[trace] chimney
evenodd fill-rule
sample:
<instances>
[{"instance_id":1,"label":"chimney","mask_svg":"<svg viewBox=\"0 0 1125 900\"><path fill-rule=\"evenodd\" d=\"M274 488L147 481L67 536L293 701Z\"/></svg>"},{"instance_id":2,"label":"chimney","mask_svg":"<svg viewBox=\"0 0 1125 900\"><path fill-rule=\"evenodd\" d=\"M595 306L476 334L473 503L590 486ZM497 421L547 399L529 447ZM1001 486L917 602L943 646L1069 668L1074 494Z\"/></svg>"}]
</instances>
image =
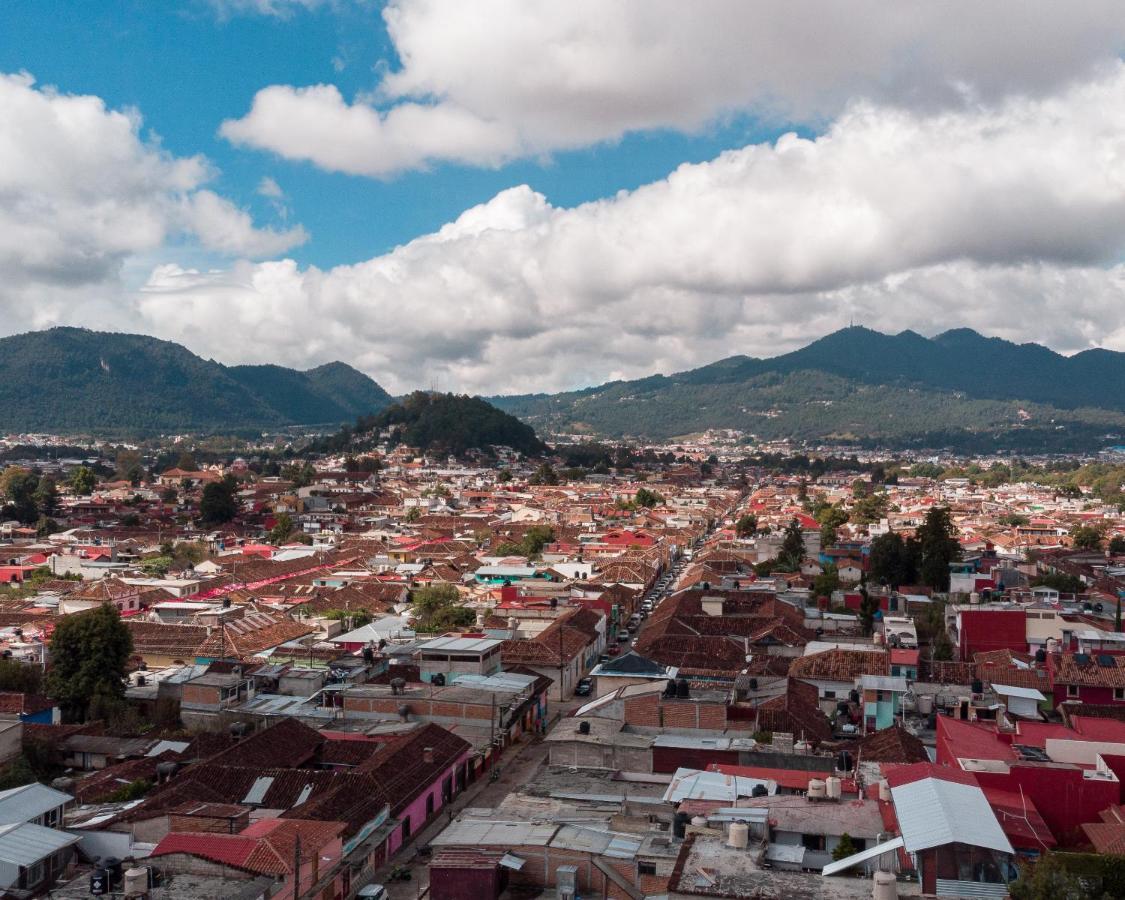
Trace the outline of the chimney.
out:
<instances>
[{"instance_id":1,"label":"chimney","mask_svg":"<svg viewBox=\"0 0 1125 900\"><path fill-rule=\"evenodd\" d=\"M423 750L423 761L428 764L432 764L434 761L433 747L425 747Z\"/></svg>"}]
</instances>

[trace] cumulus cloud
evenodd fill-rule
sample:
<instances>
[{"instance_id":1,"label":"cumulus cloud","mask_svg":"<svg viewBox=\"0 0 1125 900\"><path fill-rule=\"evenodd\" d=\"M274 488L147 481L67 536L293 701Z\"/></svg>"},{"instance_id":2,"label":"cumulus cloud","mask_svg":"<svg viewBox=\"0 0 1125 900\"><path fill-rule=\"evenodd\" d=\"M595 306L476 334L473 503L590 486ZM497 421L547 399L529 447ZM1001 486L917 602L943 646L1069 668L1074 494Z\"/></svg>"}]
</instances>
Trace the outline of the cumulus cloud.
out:
<instances>
[{"instance_id":1,"label":"cumulus cloud","mask_svg":"<svg viewBox=\"0 0 1125 900\"><path fill-rule=\"evenodd\" d=\"M710 162L682 166L664 179L616 197L567 209L556 207L526 186L508 189L435 232L368 261L324 271L286 261L246 264L216 274L169 266L155 273L136 303L147 328L228 360L314 364L338 357L355 362L395 390L434 382L462 390L513 392L562 388L683 368L737 352L770 355L799 345L852 319L887 330L909 327L929 333L959 324L1073 351L1094 344L1125 349L1125 130L1125 68L1119 64L1097 79L1039 98L1020 97L958 110L909 111L893 103L854 103L814 140L787 134L776 142L728 151Z\"/></svg>"},{"instance_id":2,"label":"cumulus cloud","mask_svg":"<svg viewBox=\"0 0 1125 900\"><path fill-rule=\"evenodd\" d=\"M29 74L0 75L0 235L0 316L9 332L21 325L36 327L75 315L76 310L104 312L120 294L120 271L128 259L153 253L168 242L187 240L220 255L262 257L284 252L307 238L300 227L281 231L255 228L248 214L203 186L216 174L203 157L176 158L140 136L141 119L136 112L109 110L99 97L67 95L36 86Z\"/></svg>"},{"instance_id":3,"label":"cumulus cloud","mask_svg":"<svg viewBox=\"0 0 1125 900\"><path fill-rule=\"evenodd\" d=\"M1125 39L1125 8L1116 0L1061 4L1047 0L999 0L994 3L862 0L828 5L817 0L703 0L688 5L677 0L629 0L608 4L600 0L391 0L382 13L401 65L384 76L371 97L344 98L334 85L271 85L260 90L246 116L223 123L220 133L233 142L345 173L381 177L443 161L484 165L617 139L630 132L657 129L697 130L725 116L743 113L816 124L833 117L855 96L925 112L994 101L1013 93L1042 97L1114 63ZM292 5L281 0L246 0L266 7Z\"/></svg>"}]
</instances>

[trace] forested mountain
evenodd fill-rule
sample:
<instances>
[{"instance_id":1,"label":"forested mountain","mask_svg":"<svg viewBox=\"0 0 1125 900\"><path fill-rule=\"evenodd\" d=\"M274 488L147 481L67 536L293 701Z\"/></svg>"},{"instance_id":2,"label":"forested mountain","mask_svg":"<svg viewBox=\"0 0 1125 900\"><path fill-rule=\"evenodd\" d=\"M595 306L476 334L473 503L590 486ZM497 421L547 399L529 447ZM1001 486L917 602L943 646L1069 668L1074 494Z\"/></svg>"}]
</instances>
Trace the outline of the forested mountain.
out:
<instances>
[{"instance_id":1,"label":"forested mountain","mask_svg":"<svg viewBox=\"0 0 1125 900\"><path fill-rule=\"evenodd\" d=\"M418 391L411 394L377 414L359 418L354 427L345 427L338 434L321 440L313 447L322 451L342 451L367 447L379 442L384 432L390 432L390 443L400 443L429 452L461 455L471 450L485 450L494 446L507 446L526 455L538 455L548 449L537 436L534 429L479 397Z\"/></svg>"},{"instance_id":2,"label":"forested mountain","mask_svg":"<svg viewBox=\"0 0 1125 900\"><path fill-rule=\"evenodd\" d=\"M610 384L566 394L493 397L491 402L543 430L589 432L617 438L630 435L665 438L717 427L738 429L764 438L835 439L870 445L943 447L966 449L1066 450L1098 448L1125 435L1125 354L1093 349L1068 358L1036 344L1018 345L961 328L929 339L909 331L890 336L857 326L836 332L794 352L765 360L738 355L689 372Z\"/></svg>"},{"instance_id":3,"label":"forested mountain","mask_svg":"<svg viewBox=\"0 0 1125 900\"><path fill-rule=\"evenodd\" d=\"M303 372L276 366L227 366L200 358L178 344L139 335L105 333L73 328L55 328L0 339L0 431L43 431L60 433L131 434L189 431L213 431L304 424L334 425L386 408L391 397L369 377L339 362Z\"/></svg>"}]
</instances>

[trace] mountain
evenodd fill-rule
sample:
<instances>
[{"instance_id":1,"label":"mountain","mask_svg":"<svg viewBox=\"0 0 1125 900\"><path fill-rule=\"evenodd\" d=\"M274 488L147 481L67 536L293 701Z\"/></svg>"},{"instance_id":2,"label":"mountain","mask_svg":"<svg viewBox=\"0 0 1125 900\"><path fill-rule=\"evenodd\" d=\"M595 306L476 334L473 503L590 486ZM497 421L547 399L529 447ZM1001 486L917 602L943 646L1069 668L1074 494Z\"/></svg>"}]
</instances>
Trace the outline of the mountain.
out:
<instances>
[{"instance_id":1,"label":"mountain","mask_svg":"<svg viewBox=\"0 0 1125 900\"><path fill-rule=\"evenodd\" d=\"M1060 451L1102 447L1110 435L1125 435L1125 353L1091 349L1068 358L1036 344L1016 344L960 328L929 339L908 330L891 336L858 326L833 333L796 351L766 360L739 355L684 373L611 383L575 392L489 398L494 404L543 430L585 432L606 436L667 438L713 428L733 428L767 439L783 438L836 440L864 445Z\"/></svg>"},{"instance_id":2,"label":"mountain","mask_svg":"<svg viewBox=\"0 0 1125 900\"><path fill-rule=\"evenodd\" d=\"M505 446L530 456L539 455L548 449L531 427L478 397L417 391L374 415L360 418L354 427L345 427L336 435L322 439L314 445L314 449L327 452L338 452L366 447L379 441L384 432L391 432L391 443L399 443L428 452L462 455L471 450L485 450L494 446Z\"/></svg>"},{"instance_id":3,"label":"mountain","mask_svg":"<svg viewBox=\"0 0 1125 900\"><path fill-rule=\"evenodd\" d=\"M163 432L239 430L290 425L336 425L387 407L392 399L376 382L342 363L332 363L304 372L271 365L229 367L198 357L178 344L140 335L109 333L62 327L0 339L0 431L149 435Z\"/></svg>"}]
</instances>

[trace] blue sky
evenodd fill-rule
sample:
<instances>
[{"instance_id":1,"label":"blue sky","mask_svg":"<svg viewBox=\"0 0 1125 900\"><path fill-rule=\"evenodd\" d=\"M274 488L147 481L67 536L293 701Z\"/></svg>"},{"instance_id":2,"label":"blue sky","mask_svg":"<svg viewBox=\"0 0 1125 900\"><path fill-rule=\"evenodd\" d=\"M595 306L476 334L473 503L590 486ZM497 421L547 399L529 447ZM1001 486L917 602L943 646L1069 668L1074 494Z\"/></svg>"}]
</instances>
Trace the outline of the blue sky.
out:
<instances>
[{"instance_id":1,"label":"blue sky","mask_svg":"<svg viewBox=\"0 0 1125 900\"><path fill-rule=\"evenodd\" d=\"M890 332L910 328L928 335L959 326L1069 352L1096 345L1125 350L1125 66L1125 7L1117 0L1020 0L825 4L816 0L616 0L181 0L8 0L0 15L0 335L61 324L153 334L227 363L274 362L303 368L343 359L397 391L430 384L483 393L558 390L698 366L735 353L763 356L786 352L854 320Z\"/></svg>"},{"instance_id":2,"label":"blue sky","mask_svg":"<svg viewBox=\"0 0 1125 900\"><path fill-rule=\"evenodd\" d=\"M303 224L312 238L289 254L301 263L327 267L366 259L433 230L507 187L527 183L556 205L571 206L657 180L682 163L708 160L725 149L776 137L785 127L757 125L751 116L737 116L690 135L670 130L638 134L591 148L482 168L451 164L380 180L330 172L254 150L235 147L217 135L220 122L244 114L258 89L271 84L335 83L346 96L374 90L382 67L398 68L399 61L374 3L327 4L281 17L224 11L206 0L189 0L171 14L174 4L144 0L105 0L81 4L56 0L13 0L4 19L6 38L0 42L0 71L28 71L39 81L63 92L97 95L113 108L135 107L166 149L180 157L204 153L221 172L214 187L267 222L275 211L255 190L263 176L273 177L286 192L290 218Z\"/></svg>"}]
</instances>

